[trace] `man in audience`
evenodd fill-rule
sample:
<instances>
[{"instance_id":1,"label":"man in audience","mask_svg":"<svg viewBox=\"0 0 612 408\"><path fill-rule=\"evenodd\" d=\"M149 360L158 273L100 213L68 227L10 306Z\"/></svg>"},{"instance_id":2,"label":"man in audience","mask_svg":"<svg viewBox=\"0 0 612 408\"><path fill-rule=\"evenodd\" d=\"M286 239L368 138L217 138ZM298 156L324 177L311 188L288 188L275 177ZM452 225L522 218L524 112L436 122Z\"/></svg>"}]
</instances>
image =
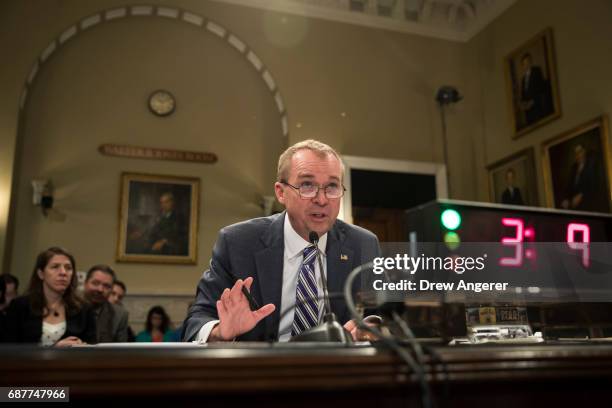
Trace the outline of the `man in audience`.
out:
<instances>
[{"instance_id":1,"label":"man in audience","mask_svg":"<svg viewBox=\"0 0 612 408\"><path fill-rule=\"evenodd\" d=\"M109 298L109 302L116 305L123 306L122 301L124 297L126 292L126 288L125 284L121 281L115 279Z\"/></svg>"},{"instance_id":2,"label":"man in audience","mask_svg":"<svg viewBox=\"0 0 612 408\"><path fill-rule=\"evenodd\" d=\"M0 343L6 335L6 315L8 307L12 300L17 297L18 291L19 281L14 275L8 274L0 274Z\"/></svg>"},{"instance_id":3,"label":"man in audience","mask_svg":"<svg viewBox=\"0 0 612 408\"><path fill-rule=\"evenodd\" d=\"M0 279L2 279L5 284L4 301L0 303L0 310L4 310L8 307L12 300L18 296L19 281L18 278L11 274L8 273L0 275Z\"/></svg>"},{"instance_id":4,"label":"man in audience","mask_svg":"<svg viewBox=\"0 0 612 408\"><path fill-rule=\"evenodd\" d=\"M109 297L109 302L115 305L119 306L124 307L122 301L127 291L126 286L122 281L115 280L111 293ZM136 337L130 325L127 327L128 335L128 342L134 342ZM129 315L128 318L129 321Z\"/></svg>"},{"instance_id":5,"label":"man in audience","mask_svg":"<svg viewBox=\"0 0 612 408\"><path fill-rule=\"evenodd\" d=\"M110 342L127 342L128 338L127 330L128 314L122 307L112 304L108 301L116 278L114 271L107 265L95 265L89 269L87 273L84 288L86 300L93 306L97 317L97 342L101 343Z\"/></svg>"}]
</instances>

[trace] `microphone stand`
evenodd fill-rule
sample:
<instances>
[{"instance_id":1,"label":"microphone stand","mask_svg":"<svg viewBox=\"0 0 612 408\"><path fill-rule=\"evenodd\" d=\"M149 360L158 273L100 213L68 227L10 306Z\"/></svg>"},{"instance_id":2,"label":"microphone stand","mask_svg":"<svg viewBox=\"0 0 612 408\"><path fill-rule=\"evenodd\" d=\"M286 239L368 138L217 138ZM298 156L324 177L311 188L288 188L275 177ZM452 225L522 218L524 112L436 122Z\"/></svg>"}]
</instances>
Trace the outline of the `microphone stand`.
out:
<instances>
[{"instance_id":1,"label":"microphone stand","mask_svg":"<svg viewBox=\"0 0 612 408\"><path fill-rule=\"evenodd\" d=\"M338 342L346 344L352 343L352 337L348 331L339 323L337 317L331 310L330 298L327 286L327 281L322 262L318 244L319 238L317 233L313 231L309 233L309 240L315 247L316 255L321 275L325 311L322 323L291 338L290 342Z\"/></svg>"}]
</instances>

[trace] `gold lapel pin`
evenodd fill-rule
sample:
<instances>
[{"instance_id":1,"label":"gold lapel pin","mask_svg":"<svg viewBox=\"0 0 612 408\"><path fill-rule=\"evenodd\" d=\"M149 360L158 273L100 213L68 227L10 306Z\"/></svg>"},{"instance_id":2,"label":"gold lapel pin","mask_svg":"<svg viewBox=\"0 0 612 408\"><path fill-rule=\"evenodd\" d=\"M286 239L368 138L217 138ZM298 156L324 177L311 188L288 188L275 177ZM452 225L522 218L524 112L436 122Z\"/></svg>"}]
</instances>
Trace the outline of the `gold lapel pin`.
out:
<instances>
[{"instance_id":1,"label":"gold lapel pin","mask_svg":"<svg viewBox=\"0 0 612 408\"><path fill-rule=\"evenodd\" d=\"M340 256L340 260L346 261L347 259L348 261L348 256L344 254L341 254Z\"/></svg>"}]
</instances>

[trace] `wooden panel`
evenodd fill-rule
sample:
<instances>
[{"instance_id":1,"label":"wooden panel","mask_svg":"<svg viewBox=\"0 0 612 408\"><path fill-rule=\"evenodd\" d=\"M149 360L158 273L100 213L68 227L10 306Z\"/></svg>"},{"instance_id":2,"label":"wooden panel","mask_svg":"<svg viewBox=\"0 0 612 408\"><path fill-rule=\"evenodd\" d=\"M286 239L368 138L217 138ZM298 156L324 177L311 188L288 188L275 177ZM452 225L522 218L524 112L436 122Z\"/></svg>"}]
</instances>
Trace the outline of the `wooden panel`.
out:
<instances>
[{"instance_id":1,"label":"wooden panel","mask_svg":"<svg viewBox=\"0 0 612 408\"><path fill-rule=\"evenodd\" d=\"M201 404L203 399L212 404L251 401L275 407L287 406L287 399L297 400L296 406L326 405L341 402L360 407L373 406L381 407L420 402L420 390L414 377L396 356L386 351L373 348L298 348L235 344L227 348L182 347L178 348L113 348L58 350L31 348L0 347L0 386L70 386L71 401L113 398L128 401L170 401L184 405ZM565 406L568 401L577 401L588 392L590 402L609 398L607 390L612 386L612 347L607 345L563 345L553 346L510 346L434 347L426 359L427 378L437 403L442 403L450 398L451 405L491 406L492 397L497 408L514 404L557 401Z\"/></svg>"}]
</instances>

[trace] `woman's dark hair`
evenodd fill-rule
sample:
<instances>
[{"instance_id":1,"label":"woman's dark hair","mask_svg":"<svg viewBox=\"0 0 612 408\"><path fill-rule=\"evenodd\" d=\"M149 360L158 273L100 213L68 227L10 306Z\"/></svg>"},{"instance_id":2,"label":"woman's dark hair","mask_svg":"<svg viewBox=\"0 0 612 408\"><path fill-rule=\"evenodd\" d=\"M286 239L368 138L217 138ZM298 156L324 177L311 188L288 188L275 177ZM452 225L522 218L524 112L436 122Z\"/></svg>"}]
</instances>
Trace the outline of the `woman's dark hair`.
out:
<instances>
[{"instance_id":1,"label":"woman's dark hair","mask_svg":"<svg viewBox=\"0 0 612 408\"><path fill-rule=\"evenodd\" d=\"M75 314L81 309L83 302L76 293L77 283L78 279L77 275L76 264L74 257L64 249L57 247L52 247L40 253L37 257L35 265L30 280L28 291L28 295L31 308L34 314L47 316L43 313L46 306L46 300L44 296L42 279L38 276L38 270L44 271L47 265L52 258L57 255L62 255L67 257L72 265L73 271L70 284L65 291L62 297L67 315L71 315Z\"/></svg>"},{"instance_id":2,"label":"woman's dark hair","mask_svg":"<svg viewBox=\"0 0 612 408\"><path fill-rule=\"evenodd\" d=\"M153 306L149 311L147 316L146 325L146 330L148 333L152 333L153 327L151 321L152 315L155 314L162 316L162 320L161 329L162 333L166 333L170 327L170 319L163 307L159 306Z\"/></svg>"}]
</instances>

